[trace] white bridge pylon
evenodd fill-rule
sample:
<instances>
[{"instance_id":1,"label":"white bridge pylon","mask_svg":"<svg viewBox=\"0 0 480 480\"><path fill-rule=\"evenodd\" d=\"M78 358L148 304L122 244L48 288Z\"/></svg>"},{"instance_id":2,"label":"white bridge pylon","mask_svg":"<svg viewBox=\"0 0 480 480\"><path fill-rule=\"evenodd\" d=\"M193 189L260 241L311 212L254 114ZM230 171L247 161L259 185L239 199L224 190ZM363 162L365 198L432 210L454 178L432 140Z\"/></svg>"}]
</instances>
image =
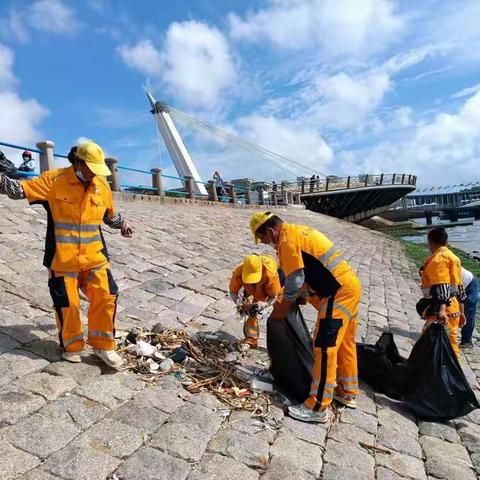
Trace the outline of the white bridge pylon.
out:
<instances>
[{"instance_id":1,"label":"white bridge pylon","mask_svg":"<svg viewBox=\"0 0 480 480\"><path fill-rule=\"evenodd\" d=\"M147 97L152 107L152 112L154 115L159 129L176 169L179 177L192 176L194 181L194 190L196 194L205 195L209 195L203 183L197 183L202 181L195 165L168 111L168 106L164 103L156 101L151 92L146 92Z\"/></svg>"}]
</instances>

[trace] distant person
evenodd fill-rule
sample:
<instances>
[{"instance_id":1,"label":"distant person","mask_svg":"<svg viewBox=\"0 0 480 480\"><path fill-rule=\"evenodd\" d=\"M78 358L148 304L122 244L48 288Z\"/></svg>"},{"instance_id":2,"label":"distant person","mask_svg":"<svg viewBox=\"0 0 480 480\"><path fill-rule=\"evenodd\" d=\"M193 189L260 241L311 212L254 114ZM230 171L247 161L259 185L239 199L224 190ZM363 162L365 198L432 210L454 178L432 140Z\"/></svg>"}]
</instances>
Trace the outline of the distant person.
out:
<instances>
[{"instance_id":1,"label":"distant person","mask_svg":"<svg viewBox=\"0 0 480 480\"><path fill-rule=\"evenodd\" d=\"M316 177L316 188L318 192L320 189L320 179L318 175Z\"/></svg>"},{"instance_id":2,"label":"distant person","mask_svg":"<svg viewBox=\"0 0 480 480\"><path fill-rule=\"evenodd\" d=\"M277 192L278 188L278 187L275 181L272 181L272 190L273 192Z\"/></svg>"},{"instance_id":3,"label":"distant person","mask_svg":"<svg viewBox=\"0 0 480 480\"><path fill-rule=\"evenodd\" d=\"M316 179L315 175L312 175L310 178L310 192L313 192L314 190L315 183Z\"/></svg>"},{"instance_id":4,"label":"distant person","mask_svg":"<svg viewBox=\"0 0 480 480\"><path fill-rule=\"evenodd\" d=\"M32 157L32 155L30 151L26 150L22 153L22 162L18 168L18 171L23 172L34 172L35 170L35 163Z\"/></svg>"},{"instance_id":5,"label":"distant person","mask_svg":"<svg viewBox=\"0 0 480 480\"><path fill-rule=\"evenodd\" d=\"M469 349L474 347L474 343L472 337L475 325L475 319L479 293L477 277L471 272L463 267L461 268L462 283L465 290L466 298L464 306L465 321L466 322L461 331L461 339L460 348L465 349Z\"/></svg>"},{"instance_id":6,"label":"distant person","mask_svg":"<svg viewBox=\"0 0 480 480\"><path fill-rule=\"evenodd\" d=\"M215 182L215 186L217 194L220 197L227 194L223 186L224 182L222 177L221 176L220 172L216 171L213 174L213 179Z\"/></svg>"},{"instance_id":7,"label":"distant person","mask_svg":"<svg viewBox=\"0 0 480 480\"><path fill-rule=\"evenodd\" d=\"M435 227L428 232L428 245L432 254L426 259L420 270L422 291L424 298L417 303L417 311L425 321L425 329L431 323L435 321L441 322L445 327L453 350L458 358L460 354L457 337L459 328L465 324L464 305L466 297L462 282L461 263L459 259L448 247L448 235L444 227Z\"/></svg>"}]
</instances>

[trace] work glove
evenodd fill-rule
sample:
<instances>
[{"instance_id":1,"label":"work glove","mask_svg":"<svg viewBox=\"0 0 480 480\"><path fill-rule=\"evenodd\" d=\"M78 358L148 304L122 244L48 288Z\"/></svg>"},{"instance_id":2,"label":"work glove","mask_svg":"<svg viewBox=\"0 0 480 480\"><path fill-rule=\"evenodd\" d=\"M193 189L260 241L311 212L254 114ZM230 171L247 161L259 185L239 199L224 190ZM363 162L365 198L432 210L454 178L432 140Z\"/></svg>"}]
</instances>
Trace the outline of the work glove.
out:
<instances>
[{"instance_id":1,"label":"work glove","mask_svg":"<svg viewBox=\"0 0 480 480\"><path fill-rule=\"evenodd\" d=\"M128 222L124 222L121 228L121 234L122 236L127 238L131 238L133 234L133 229Z\"/></svg>"}]
</instances>

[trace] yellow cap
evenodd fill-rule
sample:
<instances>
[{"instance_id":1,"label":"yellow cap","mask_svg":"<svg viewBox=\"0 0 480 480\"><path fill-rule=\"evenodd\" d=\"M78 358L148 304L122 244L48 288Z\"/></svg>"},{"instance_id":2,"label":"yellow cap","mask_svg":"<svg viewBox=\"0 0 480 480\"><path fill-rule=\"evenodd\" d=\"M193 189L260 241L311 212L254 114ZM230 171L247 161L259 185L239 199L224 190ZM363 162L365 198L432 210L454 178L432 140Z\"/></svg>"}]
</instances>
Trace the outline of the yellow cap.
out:
<instances>
[{"instance_id":1,"label":"yellow cap","mask_svg":"<svg viewBox=\"0 0 480 480\"><path fill-rule=\"evenodd\" d=\"M243 264L242 271L242 281L246 284L255 284L261 281L262 276L262 272L263 266L260 255L252 254L246 257Z\"/></svg>"},{"instance_id":2,"label":"yellow cap","mask_svg":"<svg viewBox=\"0 0 480 480\"><path fill-rule=\"evenodd\" d=\"M105 162L105 158L104 153L100 146L93 142L84 142L77 146L76 156L80 159L86 162L87 166L93 174L103 176L107 176L111 175L111 172L107 166Z\"/></svg>"},{"instance_id":3,"label":"yellow cap","mask_svg":"<svg viewBox=\"0 0 480 480\"><path fill-rule=\"evenodd\" d=\"M256 232L261 225L262 225L274 215L272 212L257 212L252 215L250 222L250 227L253 235L257 244L260 243L260 239L256 234Z\"/></svg>"}]
</instances>

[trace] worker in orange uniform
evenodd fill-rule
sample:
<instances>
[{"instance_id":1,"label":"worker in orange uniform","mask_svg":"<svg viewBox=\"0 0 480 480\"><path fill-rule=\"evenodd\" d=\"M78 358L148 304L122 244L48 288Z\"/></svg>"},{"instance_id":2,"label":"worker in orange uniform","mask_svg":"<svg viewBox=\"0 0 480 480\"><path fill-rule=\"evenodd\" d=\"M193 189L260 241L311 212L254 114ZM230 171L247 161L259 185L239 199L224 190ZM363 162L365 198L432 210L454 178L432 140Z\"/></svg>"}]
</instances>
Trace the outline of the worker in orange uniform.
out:
<instances>
[{"instance_id":1,"label":"worker in orange uniform","mask_svg":"<svg viewBox=\"0 0 480 480\"><path fill-rule=\"evenodd\" d=\"M432 254L425 261L420 270L424 299L417 304L417 309L426 322L425 328L434 321L438 321L444 324L452 347L458 359L460 355L458 343L458 328L465 324L465 317L463 311L466 294L462 283L461 268L461 263L458 257L447 248L448 235L444 227L437 227L430 230L427 237L429 248Z\"/></svg>"},{"instance_id":2,"label":"worker in orange uniform","mask_svg":"<svg viewBox=\"0 0 480 480\"><path fill-rule=\"evenodd\" d=\"M245 297L253 296L255 302L253 305L252 314L246 320L244 324L244 333L245 337L242 341L245 351L249 348L257 348L259 337L259 321L257 315L270 306L275 302L282 289L279 276L277 264L274 258L268 255L263 255L251 254L246 257L241 265L237 266L233 271L229 287L231 300L238 304L240 290L243 288Z\"/></svg>"},{"instance_id":3,"label":"worker in orange uniform","mask_svg":"<svg viewBox=\"0 0 480 480\"><path fill-rule=\"evenodd\" d=\"M277 250L281 268L286 276L282 300L274 305L271 320L285 318L293 305L304 298L319 311L313 339L314 363L310 396L301 404L289 407L289 415L300 421L326 423L331 416L330 405L333 398L350 408L355 408L358 391L357 363L355 337L358 320L358 307L361 295L361 283L344 257L331 240L315 229L305 226L285 223L271 212L258 212L252 216L250 226L257 243L269 244Z\"/></svg>"},{"instance_id":4,"label":"worker in orange uniform","mask_svg":"<svg viewBox=\"0 0 480 480\"><path fill-rule=\"evenodd\" d=\"M60 343L65 360L76 363L82 361L79 353L84 349L85 341L80 315L79 288L83 291L90 301L88 316L88 341L95 353L108 365L117 369L124 361L115 351L115 317L117 305L118 288L111 274L108 255L101 229L101 223L120 229L123 236L131 237L133 232L131 227L115 209L111 190L104 176L110 175L102 149L94 142L86 142L72 148L68 156L72 166L45 172L37 178L18 182L0 174L0 191L13 199L26 198L30 204L41 204L46 208L48 220L45 248L44 264L49 270L49 287L55 310Z\"/></svg>"}]
</instances>

